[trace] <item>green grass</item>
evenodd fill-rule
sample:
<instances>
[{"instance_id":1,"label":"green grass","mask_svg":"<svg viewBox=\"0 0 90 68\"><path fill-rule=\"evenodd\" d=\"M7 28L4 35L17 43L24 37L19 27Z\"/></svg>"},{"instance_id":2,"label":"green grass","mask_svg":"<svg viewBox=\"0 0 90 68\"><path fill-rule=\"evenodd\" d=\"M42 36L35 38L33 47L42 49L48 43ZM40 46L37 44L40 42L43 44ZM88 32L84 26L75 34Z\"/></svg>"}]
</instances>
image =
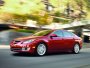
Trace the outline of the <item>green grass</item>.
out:
<instances>
[{"instance_id":1,"label":"green grass","mask_svg":"<svg viewBox=\"0 0 90 68\"><path fill-rule=\"evenodd\" d=\"M83 43L83 48L90 48L90 43Z\"/></svg>"},{"instance_id":2,"label":"green grass","mask_svg":"<svg viewBox=\"0 0 90 68\"><path fill-rule=\"evenodd\" d=\"M16 30L14 31L21 32L30 33L34 33L35 31L36 30L32 30L22 29L18 29L20 30Z\"/></svg>"}]
</instances>

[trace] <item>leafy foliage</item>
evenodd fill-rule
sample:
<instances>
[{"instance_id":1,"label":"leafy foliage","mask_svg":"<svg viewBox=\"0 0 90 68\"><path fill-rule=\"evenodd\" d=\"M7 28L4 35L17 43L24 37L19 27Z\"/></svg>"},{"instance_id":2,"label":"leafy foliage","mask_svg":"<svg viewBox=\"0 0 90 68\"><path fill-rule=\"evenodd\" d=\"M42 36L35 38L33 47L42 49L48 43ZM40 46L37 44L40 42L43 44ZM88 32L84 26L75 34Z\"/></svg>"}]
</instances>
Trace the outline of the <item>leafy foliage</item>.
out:
<instances>
[{"instance_id":1,"label":"leafy foliage","mask_svg":"<svg viewBox=\"0 0 90 68\"><path fill-rule=\"evenodd\" d=\"M86 4L87 9L90 10L90 0L83 0Z\"/></svg>"},{"instance_id":2,"label":"leafy foliage","mask_svg":"<svg viewBox=\"0 0 90 68\"><path fill-rule=\"evenodd\" d=\"M19 30L14 30L20 32L30 33L34 33L35 31L36 30L32 30L22 29L17 29Z\"/></svg>"},{"instance_id":3,"label":"leafy foliage","mask_svg":"<svg viewBox=\"0 0 90 68\"><path fill-rule=\"evenodd\" d=\"M45 7L45 5L40 1L42 0L4 0L5 2L4 6L0 7L1 8L0 11L1 15L0 13L0 19L4 20L5 22L20 23L25 23L27 19L31 19L32 20L37 21L37 25L41 27L43 25L47 25L53 23L51 22L66 23L70 22L70 20L80 19L80 20L88 17L90 20L90 11L89 13L90 9L90 0L49 0L49 3L55 7L53 11L49 12L49 13L44 11ZM64 10L68 9L69 8L70 8L70 10L72 10L75 12L70 12L70 16L68 18L67 16L69 15L65 14L68 12Z\"/></svg>"},{"instance_id":4,"label":"leafy foliage","mask_svg":"<svg viewBox=\"0 0 90 68\"><path fill-rule=\"evenodd\" d=\"M29 14L34 11L37 11L43 8L43 4L39 1L41 0L36 1L38 0L4 0L5 2L4 6L2 8L3 11L8 13L12 13L21 15L25 14Z\"/></svg>"},{"instance_id":5,"label":"leafy foliage","mask_svg":"<svg viewBox=\"0 0 90 68\"><path fill-rule=\"evenodd\" d=\"M47 12L43 11L39 11L41 12L35 12L31 14L33 15L30 15L30 19L37 21L37 25L41 27L42 25L46 25L51 24L53 20L52 16L50 16Z\"/></svg>"}]
</instances>

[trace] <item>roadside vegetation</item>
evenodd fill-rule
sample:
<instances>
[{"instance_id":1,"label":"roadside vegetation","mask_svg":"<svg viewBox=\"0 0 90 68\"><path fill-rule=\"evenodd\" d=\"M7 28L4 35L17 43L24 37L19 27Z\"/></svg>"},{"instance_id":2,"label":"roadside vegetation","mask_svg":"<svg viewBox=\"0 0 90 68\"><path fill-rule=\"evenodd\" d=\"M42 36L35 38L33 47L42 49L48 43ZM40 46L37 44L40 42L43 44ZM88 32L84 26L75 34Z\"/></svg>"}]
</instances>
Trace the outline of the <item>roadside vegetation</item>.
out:
<instances>
[{"instance_id":1,"label":"roadside vegetation","mask_svg":"<svg viewBox=\"0 0 90 68\"><path fill-rule=\"evenodd\" d=\"M35 33L37 31L35 30L31 30L23 29L19 29L17 30L13 30L19 32L31 33Z\"/></svg>"},{"instance_id":2,"label":"roadside vegetation","mask_svg":"<svg viewBox=\"0 0 90 68\"><path fill-rule=\"evenodd\" d=\"M47 0L49 1L45 0L4 0L4 4L0 6L0 20L1 22L10 23L18 23L25 24L27 20L32 20L38 22L35 24L40 27L44 25L48 25L52 23L62 23L64 24L69 23L75 20L81 20L90 19L90 11L89 13L90 9L90 1L88 0L60 0L62 1L58 0Z\"/></svg>"}]
</instances>

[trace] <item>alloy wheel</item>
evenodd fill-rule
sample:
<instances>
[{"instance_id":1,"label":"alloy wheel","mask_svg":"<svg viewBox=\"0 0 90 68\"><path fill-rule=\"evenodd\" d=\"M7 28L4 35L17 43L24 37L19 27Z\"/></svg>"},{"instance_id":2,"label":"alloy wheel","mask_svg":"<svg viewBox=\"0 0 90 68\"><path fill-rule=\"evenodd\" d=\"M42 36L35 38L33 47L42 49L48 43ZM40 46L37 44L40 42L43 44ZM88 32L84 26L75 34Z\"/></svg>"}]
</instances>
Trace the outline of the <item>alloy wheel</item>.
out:
<instances>
[{"instance_id":1,"label":"alloy wheel","mask_svg":"<svg viewBox=\"0 0 90 68\"><path fill-rule=\"evenodd\" d=\"M37 54L41 56L45 55L47 49L45 44L39 44L37 47Z\"/></svg>"}]
</instances>

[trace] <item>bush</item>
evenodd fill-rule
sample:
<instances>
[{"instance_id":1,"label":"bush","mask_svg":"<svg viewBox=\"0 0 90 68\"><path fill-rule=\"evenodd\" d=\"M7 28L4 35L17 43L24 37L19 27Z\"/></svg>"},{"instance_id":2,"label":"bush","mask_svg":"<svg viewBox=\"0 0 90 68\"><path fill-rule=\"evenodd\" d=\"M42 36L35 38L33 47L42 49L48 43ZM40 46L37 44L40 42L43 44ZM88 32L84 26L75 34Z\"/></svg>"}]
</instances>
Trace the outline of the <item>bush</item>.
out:
<instances>
[{"instance_id":1,"label":"bush","mask_svg":"<svg viewBox=\"0 0 90 68\"><path fill-rule=\"evenodd\" d=\"M55 17L53 20L53 21L58 23L61 22L64 24L67 23L69 23L70 19L63 18L59 17Z\"/></svg>"},{"instance_id":2,"label":"bush","mask_svg":"<svg viewBox=\"0 0 90 68\"><path fill-rule=\"evenodd\" d=\"M35 31L36 30L31 30L23 29L19 29L15 31L21 32L30 33L34 33Z\"/></svg>"}]
</instances>

